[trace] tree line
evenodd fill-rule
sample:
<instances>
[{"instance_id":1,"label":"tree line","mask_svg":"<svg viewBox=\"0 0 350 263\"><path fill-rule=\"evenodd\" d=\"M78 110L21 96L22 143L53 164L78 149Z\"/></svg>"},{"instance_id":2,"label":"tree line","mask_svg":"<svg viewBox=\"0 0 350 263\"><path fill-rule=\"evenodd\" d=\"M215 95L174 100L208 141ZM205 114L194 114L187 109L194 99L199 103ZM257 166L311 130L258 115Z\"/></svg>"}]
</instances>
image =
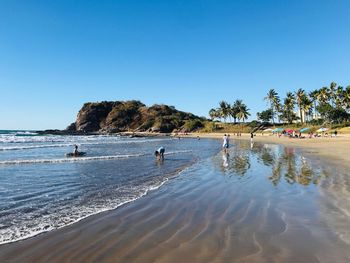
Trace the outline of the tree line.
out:
<instances>
[{"instance_id":1,"label":"tree line","mask_svg":"<svg viewBox=\"0 0 350 263\"><path fill-rule=\"evenodd\" d=\"M249 110L246 104L241 100L237 99L232 105L228 102L224 101L219 102L219 107L210 109L209 114L209 115L212 120L217 119L222 119L226 122L227 118L233 118L235 124L236 122L237 124L237 120L242 121L244 122L250 115Z\"/></svg>"},{"instance_id":2,"label":"tree line","mask_svg":"<svg viewBox=\"0 0 350 263\"><path fill-rule=\"evenodd\" d=\"M350 85L345 88L333 82L328 86L308 92L302 89L299 89L295 92L287 92L286 97L281 100L278 94L274 89L270 89L264 99L269 102L270 108L262 112L257 113L258 120L267 121L271 121L274 123L276 117L278 122L282 122L291 123L295 121L299 121L302 123L340 123L348 121L350 118L349 112L350 108ZM295 109L297 109L298 113L297 115Z\"/></svg>"},{"instance_id":3,"label":"tree line","mask_svg":"<svg viewBox=\"0 0 350 263\"><path fill-rule=\"evenodd\" d=\"M269 108L261 112L257 113L257 119L264 122L281 123L292 123L297 121L303 123L317 124L338 123L342 123L350 120L350 85L345 88L331 81L330 85L308 92L303 89L299 89L295 92L288 91L285 97L281 99L279 95L274 89L270 89L264 99L269 103ZM241 121L245 121L250 115L249 110L245 103L241 100L236 100L232 105L225 101L219 102L219 107L210 109L209 115L212 120L217 119L227 121L227 118L233 118L234 122Z\"/></svg>"}]
</instances>

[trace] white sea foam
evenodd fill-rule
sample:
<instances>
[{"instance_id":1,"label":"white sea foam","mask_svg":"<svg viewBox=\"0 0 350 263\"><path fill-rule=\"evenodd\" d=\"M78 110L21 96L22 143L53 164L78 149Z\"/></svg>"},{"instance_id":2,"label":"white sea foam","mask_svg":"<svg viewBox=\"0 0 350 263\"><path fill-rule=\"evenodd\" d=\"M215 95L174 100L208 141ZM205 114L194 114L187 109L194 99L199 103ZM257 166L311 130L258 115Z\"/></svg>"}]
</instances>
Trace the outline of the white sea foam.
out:
<instances>
[{"instance_id":1,"label":"white sea foam","mask_svg":"<svg viewBox=\"0 0 350 263\"><path fill-rule=\"evenodd\" d=\"M10 160L0 161L0 165L12 165L31 164L35 164L56 163L63 163L80 162L87 161L104 160L123 159L135 157L139 157L148 155L150 154L144 153L140 153L136 154L127 154L117 155L99 156L75 157L71 157L52 159L32 159L20 160L22 159L16 160ZM180 151L174 151L166 153L164 154L167 155L171 155L181 153L185 153L192 152L189 150L184 150Z\"/></svg>"},{"instance_id":2,"label":"white sea foam","mask_svg":"<svg viewBox=\"0 0 350 263\"><path fill-rule=\"evenodd\" d=\"M172 139L121 139L118 137L107 138L103 137L99 138L89 138L88 136L82 137L66 137L59 136L47 137L41 136L30 138L26 138L24 137L19 139L15 137L8 137L2 138L0 135L0 143L14 143L18 144L20 143L24 144L33 143L51 143L53 144L37 145L30 145L10 146L0 147L0 151L13 150L33 149L38 148L62 147L71 146L76 144L81 145L88 145L111 144L132 144L165 141ZM60 142L62 144L56 144Z\"/></svg>"},{"instance_id":3,"label":"white sea foam","mask_svg":"<svg viewBox=\"0 0 350 263\"><path fill-rule=\"evenodd\" d=\"M61 220L58 222L52 221L50 215L40 218L40 222L37 222L37 224L33 224L32 220L30 229L25 226L19 226L15 228L7 229L9 228L1 229L0 227L0 245L2 244L11 243L33 237L39 234L71 225L80 221L90 216L104 212L116 209L125 204L135 201L140 198L146 195L150 192L158 189L168 182L170 178L165 176L162 181L154 182L149 185L143 186L141 188L130 189L134 194L134 196L125 197L121 200L110 200L105 207L96 206L90 207L74 207L73 211L71 211L63 217L61 216L55 217ZM187 167L177 172L177 176L189 168ZM32 226L35 225L37 226L34 229ZM175 177L173 175L171 178Z\"/></svg>"},{"instance_id":4,"label":"white sea foam","mask_svg":"<svg viewBox=\"0 0 350 263\"><path fill-rule=\"evenodd\" d=\"M0 148L0 151L5 151L18 150L33 149L48 148L63 147L67 147L75 145L76 144L52 144L48 145L38 145L22 146L4 147Z\"/></svg>"},{"instance_id":5,"label":"white sea foam","mask_svg":"<svg viewBox=\"0 0 350 263\"><path fill-rule=\"evenodd\" d=\"M29 131L17 131L12 134L14 134L18 136L25 135L23 136L38 135L38 133Z\"/></svg>"},{"instance_id":6,"label":"white sea foam","mask_svg":"<svg viewBox=\"0 0 350 263\"><path fill-rule=\"evenodd\" d=\"M50 218L47 218L48 221L39 223L35 228L26 228L24 232L23 229L0 229L0 245L3 244L10 243L33 237L39 234L51 231L52 230L61 228L78 222L92 215L97 214L115 209L127 203L132 202L140 198L148 193L152 189L144 191L145 193L137 197L126 200L120 203L113 207L107 207L98 209L88 208L84 209L80 207L80 210L75 211L76 218L69 217L65 218L61 218L62 222L56 223L50 222Z\"/></svg>"},{"instance_id":7,"label":"white sea foam","mask_svg":"<svg viewBox=\"0 0 350 263\"><path fill-rule=\"evenodd\" d=\"M13 165L28 164L49 163L62 163L77 162L88 161L101 160L122 159L134 157L138 157L146 155L147 154L126 154L124 155L115 155L103 156L83 157L71 157L55 159L38 159L18 160L12 160L0 161L0 165Z\"/></svg>"},{"instance_id":8,"label":"white sea foam","mask_svg":"<svg viewBox=\"0 0 350 263\"><path fill-rule=\"evenodd\" d=\"M75 136L63 135L65 136L59 135L37 135L31 136L27 134L22 134L22 136L18 134L14 133L12 134L0 134L0 142L17 143L26 143L47 142L64 142L85 141L107 140L120 140L120 137L116 136L107 136L99 135L93 136L95 135L89 136Z\"/></svg>"}]
</instances>

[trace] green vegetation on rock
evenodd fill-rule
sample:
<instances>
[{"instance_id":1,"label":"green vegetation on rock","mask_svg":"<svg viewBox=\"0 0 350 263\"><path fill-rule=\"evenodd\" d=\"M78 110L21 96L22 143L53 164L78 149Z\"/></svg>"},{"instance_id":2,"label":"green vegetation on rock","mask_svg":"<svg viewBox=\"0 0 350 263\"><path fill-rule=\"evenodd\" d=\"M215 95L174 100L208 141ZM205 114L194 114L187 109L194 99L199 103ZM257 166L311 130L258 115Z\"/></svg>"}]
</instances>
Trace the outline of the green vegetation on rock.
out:
<instances>
[{"instance_id":1,"label":"green vegetation on rock","mask_svg":"<svg viewBox=\"0 0 350 263\"><path fill-rule=\"evenodd\" d=\"M96 133L112 133L130 131L135 131L140 132L145 131L162 132L183 131L190 132L204 126L203 121L206 120L187 112L176 110L175 107L161 104L156 104L150 107L148 107L140 101L132 100L130 101L125 101L85 103L79 112L75 123L69 126L69 130L76 130L77 132Z\"/></svg>"}]
</instances>

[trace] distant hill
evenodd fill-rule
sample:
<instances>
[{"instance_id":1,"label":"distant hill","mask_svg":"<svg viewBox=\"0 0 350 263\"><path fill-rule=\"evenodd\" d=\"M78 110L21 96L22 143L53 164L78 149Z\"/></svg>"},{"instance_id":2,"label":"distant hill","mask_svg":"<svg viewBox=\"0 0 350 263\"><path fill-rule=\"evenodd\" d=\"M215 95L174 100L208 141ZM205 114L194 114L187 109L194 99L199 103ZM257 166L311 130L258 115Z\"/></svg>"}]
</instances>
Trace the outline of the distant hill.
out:
<instances>
[{"instance_id":1,"label":"distant hill","mask_svg":"<svg viewBox=\"0 0 350 263\"><path fill-rule=\"evenodd\" d=\"M202 127L205 120L205 118L201 118L193 114L177 110L173 106L161 105L156 104L150 107L148 107L140 101L132 100L130 101L115 101L93 102L85 103L79 112L76 121L67 127L66 131L74 132L95 133L112 133L130 131L138 131L171 132L175 130L190 131Z\"/></svg>"}]
</instances>

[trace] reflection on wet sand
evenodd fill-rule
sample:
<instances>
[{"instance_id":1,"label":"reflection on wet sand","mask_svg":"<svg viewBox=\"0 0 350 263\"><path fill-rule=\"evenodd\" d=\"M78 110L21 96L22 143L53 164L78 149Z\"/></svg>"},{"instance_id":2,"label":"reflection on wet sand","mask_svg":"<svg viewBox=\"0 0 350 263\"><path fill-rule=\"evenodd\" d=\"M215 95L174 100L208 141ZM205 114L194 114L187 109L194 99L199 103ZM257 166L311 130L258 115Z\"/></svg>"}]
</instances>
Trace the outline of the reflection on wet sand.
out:
<instances>
[{"instance_id":1,"label":"reflection on wet sand","mask_svg":"<svg viewBox=\"0 0 350 263\"><path fill-rule=\"evenodd\" d=\"M246 152L242 151L233 151L235 152L231 152L231 154L223 152L222 154L223 158L223 167L224 167L226 171L230 171L230 173L228 173L228 176L238 175L240 176L244 176L250 167L249 156Z\"/></svg>"},{"instance_id":2,"label":"reflection on wet sand","mask_svg":"<svg viewBox=\"0 0 350 263\"><path fill-rule=\"evenodd\" d=\"M305 186L311 184L318 184L322 178L326 178L326 173L323 171L315 173L311 167L307 159L301 155L296 156L294 149L286 147L283 151L272 163L272 176L269 178L274 185L277 185L282 177L284 177L286 182L290 184L298 183Z\"/></svg>"},{"instance_id":3,"label":"reflection on wet sand","mask_svg":"<svg viewBox=\"0 0 350 263\"><path fill-rule=\"evenodd\" d=\"M326 171L320 171L314 172L314 171L306 158L300 154L296 154L294 148L288 147L278 147L275 145L254 144L250 142L250 148L246 142L241 142L239 147L232 149L227 153L222 152L223 160L224 160L223 165L226 171L232 171L226 175L231 176L244 176L251 167L250 160L253 156L263 163L266 166L271 167L271 174L268 178L274 186L278 185L283 178L288 184L300 184L306 186L312 184L319 184L321 180L328 176Z\"/></svg>"}]
</instances>

